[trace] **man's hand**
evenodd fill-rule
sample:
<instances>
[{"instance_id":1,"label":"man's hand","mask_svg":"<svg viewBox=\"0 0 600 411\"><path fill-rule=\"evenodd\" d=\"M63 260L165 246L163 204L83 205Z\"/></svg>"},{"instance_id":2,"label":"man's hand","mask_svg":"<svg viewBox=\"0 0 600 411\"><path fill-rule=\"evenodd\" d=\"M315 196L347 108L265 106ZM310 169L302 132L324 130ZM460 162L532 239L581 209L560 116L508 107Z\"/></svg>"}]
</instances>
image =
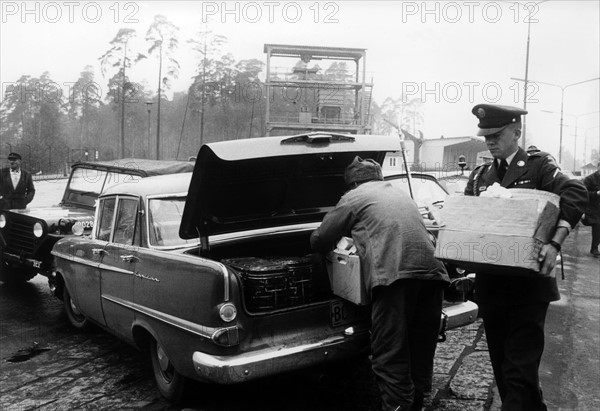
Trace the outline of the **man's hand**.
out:
<instances>
[{"instance_id":1,"label":"man's hand","mask_svg":"<svg viewBox=\"0 0 600 411\"><path fill-rule=\"evenodd\" d=\"M538 256L538 261L541 265L540 274L546 276L551 276L554 274L553 271L556 264L556 260L558 255L558 251L555 247L550 244L544 244L542 247Z\"/></svg>"}]
</instances>

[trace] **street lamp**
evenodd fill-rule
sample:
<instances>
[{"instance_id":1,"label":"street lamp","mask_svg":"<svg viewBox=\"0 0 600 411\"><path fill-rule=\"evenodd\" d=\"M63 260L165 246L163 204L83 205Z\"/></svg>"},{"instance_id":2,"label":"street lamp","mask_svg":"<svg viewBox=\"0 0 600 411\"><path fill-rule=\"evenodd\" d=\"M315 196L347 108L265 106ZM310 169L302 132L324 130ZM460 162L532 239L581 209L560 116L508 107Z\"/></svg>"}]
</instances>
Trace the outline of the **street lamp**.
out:
<instances>
[{"instance_id":1,"label":"street lamp","mask_svg":"<svg viewBox=\"0 0 600 411\"><path fill-rule=\"evenodd\" d=\"M577 115L568 113L563 113L564 115L571 116L575 118L574 136L574 140L573 163L573 167L572 171L576 169L576 158L577 154L576 152L577 148L578 126L578 122L580 117L582 117L593 114L600 113L600 111L594 111L586 113ZM555 112L546 110L542 110L542 112L553 114L560 114ZM585 153L584 155L584 163L585 161Z\"/></svg>"},{"instance_id":2,"label":"street lamp","mask_svg":"<svg viewBox=\"0 0 600 411\"><path fill-rule=\"evenodd\" d=\"M147 139L148 157L150 153L150 147L151 119L151 107L153 103L151 101L147 101L146 103L148 116L147 133Z\"/></svg>"},{"instance_id":3,"label":"street lamp","mask_svg":"<svg viewBox=\"0 0 600 411\"><path fill-rule=\"evenodd\" d=\"M530 35L531 23L532 19L530 15L527 18L528 22L527 39L526 48L526 52L525 73L524 86L523 109L526 110L527 104L528 78L529 59L530 43ZM526 149L526 116L523 116L522 123L522 147ZM549 0L544 0L535 3L531 6L534 12L537 5L545 2Z\"/></svg>"},{"instance_id":4,"label":"street lamp","mask_svg":"<svg viewBox=\"0 0 600 411\"><path fill-rule=\"evenodd\" d=\"M564 101L564 94L566 89L573 86L593 81L600 79L600 77L594 78L569 84L563 86L551 83L544 82L538 81L533 81L536 83L557 87L561 89L561 100L560 121L560 125L559 156L558 161L560 165L562 157L562 147L563 125ZM511 77L511 79L518 81L522 81L526 82L527 80L516 78Z\"/></svg>"}]
</instances>

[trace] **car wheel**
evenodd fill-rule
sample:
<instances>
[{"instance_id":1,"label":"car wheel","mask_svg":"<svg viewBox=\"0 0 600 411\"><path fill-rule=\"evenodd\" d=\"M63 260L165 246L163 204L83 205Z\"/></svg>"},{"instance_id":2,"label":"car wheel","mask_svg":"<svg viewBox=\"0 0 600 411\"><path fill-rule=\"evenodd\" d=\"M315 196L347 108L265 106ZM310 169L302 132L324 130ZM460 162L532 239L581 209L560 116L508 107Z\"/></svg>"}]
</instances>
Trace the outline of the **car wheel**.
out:
<instances>
[{"instance_id":1,"label":"car wheel","mask_svg":"<svg viewBox=\"0 0 600 411\"><path fill-rule=\"evenodd\" d=\"M89 324L88 320L81 312L78 307L73 301L65 285L63 292L63 303L66 315L69 322L73 327L77 329L82 330L87 328Z\"/></svg>"},{"instance_id":2,"label":"car wheel","mask_svg":"<svg viewBox=\"0 0 600 411\"><path fill-rule=\"evenodd\" d=\"M161 394L168 400L174 403L180 403L184 398L187 382L187 378L177 372L161 346L156 340L152 339L150 346L150 354L155 381Z\"/></svg>"},{"instance_id":3,"label":"car wheel","mask_svg":"<svg viewBox=\"0 0 600 411\"><path fill-rule=\"evenodd\" d=\"M0 263L0 281L1 281L7 284L17 284L24 283L28 281L37 275L37 273L29 271L23 270L20 272L6 263Z\"/></svg>"}]
</instances>

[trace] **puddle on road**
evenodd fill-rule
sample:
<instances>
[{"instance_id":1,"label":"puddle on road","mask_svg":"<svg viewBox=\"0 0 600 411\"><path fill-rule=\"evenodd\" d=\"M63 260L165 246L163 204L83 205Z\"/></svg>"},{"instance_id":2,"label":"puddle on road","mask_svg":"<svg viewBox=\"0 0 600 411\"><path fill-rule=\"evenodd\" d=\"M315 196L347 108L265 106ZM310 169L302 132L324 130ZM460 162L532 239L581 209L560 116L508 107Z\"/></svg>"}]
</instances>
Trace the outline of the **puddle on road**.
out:
<instances>
[{"instance_id":1,"label":"puddle on road","mask_svg":"<svg viewBox=\"0 0 600 411\"><path fill-rule=\"evenodd\" d=\"M34 357L39 355L51 349L47 348L40 348L36 342L33 345L27 348L19 350L12 356L4 361L12 363L18 363L27 361Z\"/></svg>"}]
</instances>

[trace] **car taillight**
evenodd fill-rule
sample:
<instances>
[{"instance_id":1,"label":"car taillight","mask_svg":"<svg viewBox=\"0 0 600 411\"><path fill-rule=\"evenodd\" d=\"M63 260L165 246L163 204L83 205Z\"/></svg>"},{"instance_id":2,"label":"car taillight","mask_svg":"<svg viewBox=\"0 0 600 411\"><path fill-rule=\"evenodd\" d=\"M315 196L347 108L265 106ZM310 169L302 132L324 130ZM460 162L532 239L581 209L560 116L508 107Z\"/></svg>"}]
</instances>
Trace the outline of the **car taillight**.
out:
<instances>
[{"instance_id":1,"label":"car taillight","mask_svg":"<svg viewBox=\"0 0 600 411\"><path fill-rule=\"evenodd\" d=\"M237 309L233 303L224 303L219 309L219 314L221 319L226 322L230 322L234 320L236 318L237 314Z\"/></svg>"}]
</instances>

